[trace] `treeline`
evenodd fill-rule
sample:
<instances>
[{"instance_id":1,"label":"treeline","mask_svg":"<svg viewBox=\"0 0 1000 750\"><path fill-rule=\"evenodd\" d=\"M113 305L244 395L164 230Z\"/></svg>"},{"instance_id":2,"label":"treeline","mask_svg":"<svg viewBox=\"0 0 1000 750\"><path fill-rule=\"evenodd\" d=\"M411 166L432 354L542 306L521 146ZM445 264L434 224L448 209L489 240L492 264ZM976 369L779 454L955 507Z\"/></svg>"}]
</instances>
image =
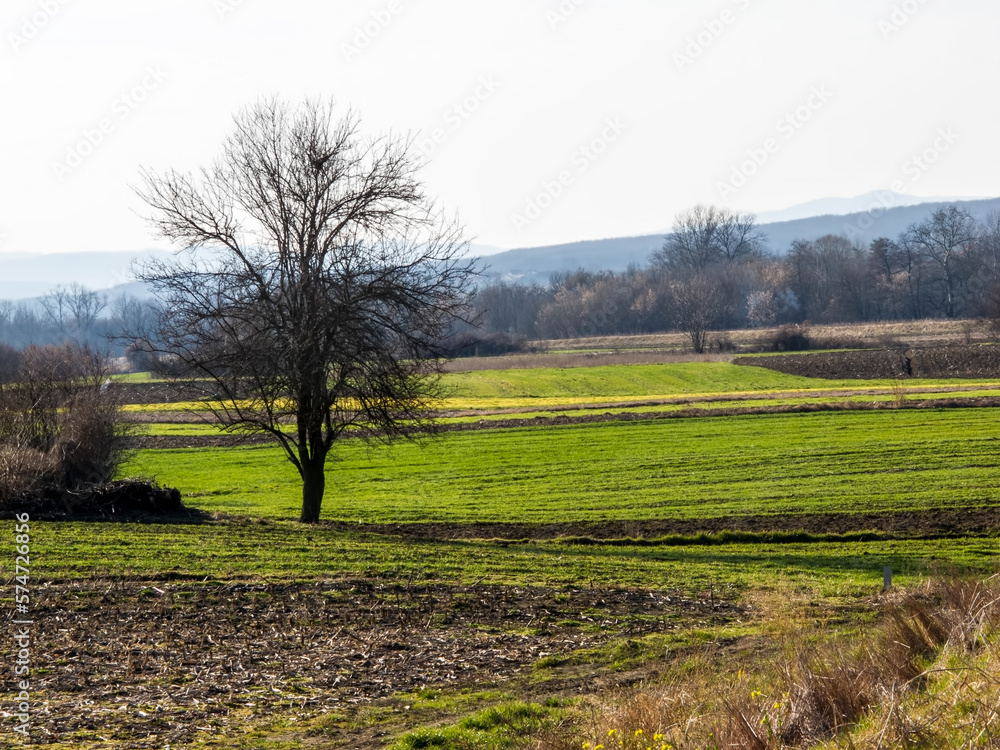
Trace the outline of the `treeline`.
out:
<instances>
[{"instance_id":1,"label":"treeline","mask_svg":"<svg viewBox=\"0 0 1000 750\"><path fill-rule=\"evenodd\" d=\"M0 345L20 350L30 346L46 346L72 342L97 350L110 352L114 357L128 354L126 345L116 338L124 331L141 329L153 313L150 303L126 292L113 297L75 283L67 286L61 285L41 298L21 301L0 300Z\"/></svg>"},{"instance_id":2,"label":"treeline","mask_svg":"<svg viewBox=\"0 0 1000 750\"><path fill-rule=\"evenodd\" d=\"M915 319L996 316L1000 310L1000 215L994 213L983 223L956 205L944 208L894 238L878 238L866 247L834 235L794 242L783 257L771 256L763 250L766 238L749 215L701 205L679 216L671 234L646 267L632 268L622 273L581 271L554 275L547 286L492 283L479 288L475 300L483 332L481 346L496 348L520 340L677 331L687 331L696 350L704 350L710 330L767 327L788 323L837 323Z\"/></svg>"},{"instance_id":3,"label":"treeline","mask_svg":"<svg viewBox=\"0 0 1000 750\"><path fill-rule=\"evenodd\" d=\"M622 273L579 271L554 274L546 286L496 282L480 286L472 300L479 326L456 334L453 345L458 354L499 354L520 349L527 340L682 331L687 333L696 352L704 350L712 330L761 328L793 323L840 323L932 318L979 317L1000 318L1000 213L979 221L957 205L940 209L894 238L878 238L865 247L835 235L794 242L782 257L765 252L766 238L751 215L700 205L678 216L670 235L645 267L632 267ZM35 301L0 301L0 344L19 349L32 345L51 345L71 341L122 356L131 354L119 334L146 328L154 312L150 302L126 293L114 297L75 284L59 287Z\"/></svg>"}]
</instances>

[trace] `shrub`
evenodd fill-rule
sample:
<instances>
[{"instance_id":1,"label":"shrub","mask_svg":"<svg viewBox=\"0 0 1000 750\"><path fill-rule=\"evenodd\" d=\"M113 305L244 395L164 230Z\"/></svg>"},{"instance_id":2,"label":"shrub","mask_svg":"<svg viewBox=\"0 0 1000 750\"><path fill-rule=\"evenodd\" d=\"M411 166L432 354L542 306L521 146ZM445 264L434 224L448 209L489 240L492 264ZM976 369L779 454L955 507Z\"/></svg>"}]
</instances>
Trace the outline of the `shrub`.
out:
<instances>
[{"instance_id":1,"label":"shrub","mask_svg":"<svg viewBox=\"0 0 1000 750\"><path fill-rule=\"evenodd\" d=\"M0 506L8 504L16 497L34 493L73 492L105 483L112 478L123 461L128 440L136 431L136 425L125 420L118 395L108 376L109 372L104 358L86 347L66 343L60 346L30 347L12 357L8 354L0 368Z\"/></svg>"},{"instance_id":2,"label":"shrub","mask_svg":"<svg viewBox=\"0 0 1000 750\"><path fill-rule=\"evenodd\" d=\"M770 343L770 348L774 351L804 351L810 349L811 343L808 334L808 328L803 325L784 324L778 327L771 338Z\"/></svg>"}]
</instances>

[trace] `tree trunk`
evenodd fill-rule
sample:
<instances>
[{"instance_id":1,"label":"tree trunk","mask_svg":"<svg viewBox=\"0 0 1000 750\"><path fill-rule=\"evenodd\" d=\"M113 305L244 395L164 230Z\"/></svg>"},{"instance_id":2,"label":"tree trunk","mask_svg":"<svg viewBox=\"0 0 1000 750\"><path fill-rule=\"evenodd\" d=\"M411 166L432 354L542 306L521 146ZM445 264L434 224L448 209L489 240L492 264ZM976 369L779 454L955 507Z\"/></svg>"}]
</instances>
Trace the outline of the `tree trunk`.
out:
<instances>
[{"instance_id":1,"label":"tree trunk","mask_svg":"<svg viewBox=\"0 0 1000 750\"><path fill-rule=\"evenodd\" d=\"M302 493L303 501L300 522L307 523L314 523L318 522L325 489L325 456L321 458L314 458L302 462L302 473L303 487Z\"/></svg>"}]
</instances>

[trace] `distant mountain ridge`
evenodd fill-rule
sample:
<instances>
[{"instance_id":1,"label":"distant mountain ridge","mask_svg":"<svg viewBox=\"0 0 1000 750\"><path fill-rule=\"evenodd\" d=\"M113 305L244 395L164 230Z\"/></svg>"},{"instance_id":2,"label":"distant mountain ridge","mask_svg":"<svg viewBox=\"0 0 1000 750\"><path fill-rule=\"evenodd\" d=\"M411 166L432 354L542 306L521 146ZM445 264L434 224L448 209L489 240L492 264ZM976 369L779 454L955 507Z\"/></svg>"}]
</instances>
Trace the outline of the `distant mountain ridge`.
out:
<instances>
[{"instance_id":1,"label":"distant mountain ridge","mask_svg":"<svg viewBox=\"0 0 1000 750\"><path fill-rule=\"evenodd\" d=\"M132 259L148 259L168 256L169 252L154 250L139 251L59 253L50 254L0 253L0 299L20 300L42 296L59 284L67 285L75 282L91 289L106 290L127 286L133 294L137 285L131 273Z\"/></svg>"},{"instance_id":2,"label":"distant mountain ridge","mask_svg":"<svg viewBox=\"0 0 1000 750\"><path fill-rule=\"evenodd\" d=\"M925 197L902 194L890 191L874 191L866 194L849 198L827 198L814 200L777 211L765 211L757 213L758 222L762 224L777 223L824 216L876 212L886 209L924 204L955 203L983 200L981 197L958 196Z\"/></svg>"},{"instance_id":3,"label":"distant mountain ridge","mask_svg":"<svg viewBox=\"0 0 1000 750\"><path fill-rule=\"evenodd\" d=\"M586 241L539 247L510 250L482 258L488 278L517 282L546 284L552 273L582 269L595 272L605 270L622 272L632 265L646 266L652 252L663 246L667 233ZM814 240L828 234L845 235L852 241L868 244L875 238L883 236L894 239L911 225L924 220L940 207L956 205L968 211L978 220L984 220L991 211L1000 211L1000 198L965 201L939 201L842 214L829 214L805 218L759 224L767 236L767 245L770 251L778 255L784 255L795 239Z\"/></svg>"},{"instance_id":4,"label":"distant mountain ridge","mask_svg":"<svg viewBox=\"0 0 1000 750\"><path fill-rule=\"evenodd\" d=\"M915 197L881 193L872 193L852 199L825 199L792 207L784 211L761 214L761 218L794 216L803 211L822 210L836 212L857 206L875 206L872 210L835 213L761 223L771 252L782 256L796 239L813 240L828 234L841 234L864 244L879 236L894 238L914 223L924 220L937 208L955 203L981 221L992 211L1000 211L1000 198L952 201L946 200L909 204ZM170 256L167 250L146 250L135 252L106 252L61 253L44 255L0 253L0 299L20 300L41 296L57 285L77 282L92 289L141 293L138 283L133 281L130 273L131 261ZM538 247L521 248L480 256L488 278L527 283L545 284L553 273L578 270L622 272L632 265L645 266L652 253L663 245L667 232L646 235L583 241ZM485 253L494 249L473 245L473 252ZM881 208L886 203L908 203Z\"/></svg>"}]
</instances>

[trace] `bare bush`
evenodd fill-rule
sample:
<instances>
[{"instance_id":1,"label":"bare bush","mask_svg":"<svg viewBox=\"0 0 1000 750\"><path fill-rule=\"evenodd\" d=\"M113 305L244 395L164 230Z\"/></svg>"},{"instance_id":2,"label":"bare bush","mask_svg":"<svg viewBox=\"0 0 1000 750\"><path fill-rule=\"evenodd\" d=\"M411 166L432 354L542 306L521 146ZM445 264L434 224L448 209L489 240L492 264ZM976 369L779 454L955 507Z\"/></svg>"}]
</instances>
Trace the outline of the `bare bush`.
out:
<instances>
[{"instance_id":1,"label":"bare bush","mask_svg":"<svg viewBox=\"0 0 1000 750\"><path fill-rule=\"evenodd\" d=\"M61 346L31 347L17 353L16 360L0 368L0 502L6 504L17 497L40 492L72 492L102 484L112 479L124 459L128 438L135 434L137 425L125 419L119 398L109 378L105 359L88 348L65 343Z\"/></svg>"},{"instance_id":2,"label":"bare bush","mask_svg":"<svg viewBox=\"0 0 1000 750\"><path fill-rule=\"evenodd\" d=\"M785 324L778 327L772 335L769 348L774 351L803 351L811 348L811 343L809 335L809 329L807 325Z\"/></svg>"}]
</instances>

